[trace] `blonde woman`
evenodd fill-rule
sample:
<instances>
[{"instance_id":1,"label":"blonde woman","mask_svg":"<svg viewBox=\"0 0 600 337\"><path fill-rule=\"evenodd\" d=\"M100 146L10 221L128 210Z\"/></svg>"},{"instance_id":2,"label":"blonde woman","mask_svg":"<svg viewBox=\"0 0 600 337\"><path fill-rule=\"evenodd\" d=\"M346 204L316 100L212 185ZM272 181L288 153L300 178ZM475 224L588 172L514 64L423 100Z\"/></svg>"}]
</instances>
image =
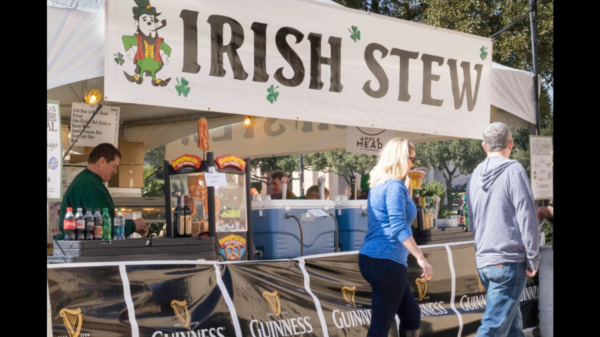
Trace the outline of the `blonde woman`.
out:
<instances>
[{"instance_id":1,"label":"blonde woman","mask_svg":"<svg viewBox=\"0 0 600 337\"><path fill-rule=\"evenodd\" d=\"M367 337L386 337L397 313L400 318L400 336L418 337L420 326L420 310L411 290L407 273L407 259L409 251L416 258L419 265L423 270L421 277L426 281L431 280L433 273L432 268L423 255L412 236L411 225L417 212L409 191L402 180L407 176L415 160L415 146L407 140L397 137L392 139L384 146L377 164L370 173L368 204L368 231L359 253L359 265L361 273L372 287L372 318Z\"/></svg>"}]
</instances>

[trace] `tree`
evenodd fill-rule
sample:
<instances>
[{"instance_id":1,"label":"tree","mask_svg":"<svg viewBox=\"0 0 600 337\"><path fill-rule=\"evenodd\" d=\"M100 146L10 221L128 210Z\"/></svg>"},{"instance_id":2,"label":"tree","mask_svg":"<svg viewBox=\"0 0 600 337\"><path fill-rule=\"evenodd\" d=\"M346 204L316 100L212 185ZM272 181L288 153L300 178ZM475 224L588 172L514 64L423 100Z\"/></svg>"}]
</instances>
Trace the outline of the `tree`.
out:
<instances>
[{"instance_id":1,"label":"tree","mask_svg":"<svg viewBox=\"0 0 600 337\"><path fill-rule=\"evenodd\" d=\"M526 170L529 175L530 165L529 134L528 130L520 128L511 128L511 131L513 139L513 149L510 158L518 161Z\"/></svg>"},{"instance_id":2,"label":"tree","mask_svg":"<svg viewBox=\"0 0 600 337\"><path fill-rule=\"evenodd\" d=\"M298 178L292 178L292 172L298 171L299 157L300 156L294 155L290 156L272 157L264 158L252 159L251 164L251 171L252 179L256 181L260 181L269 184L269 180L257 174L259 169L261 175L272 172L278 169L280 169L284 171L290 179L290 181Z\"/></svg>"},{"instance_id":3,"label":"tree","mask_svg":"<svg viewBox=\"0 0 600 337\"><path fill-rule=\"evenodd\" d=\"M163 197L164 195L163 188L165 180L156 178L157 173L161 173L164 159L164 155L165 145L144 153L144 165L143 176L144 186L142 190L142 197Z\"/></svg>"},{"instance_id":4,"label":"tree","mask_svg":"<svg viewBox=\"0 0 600 337\"><path fill-rule=\"evenodd\" d=\"M149 151L144 154L144 162L145 164L149 164L157 168L161 168L163 165L164 159L165 147L164 145L162 146Z\"/></svg>"},{"instance_id":5,"label":"tree","mask_svg":"<svg viewBox=\"0 0 600 337\"><path fill-rule=\"evenodd\" d=\"M335 173L344 178L349 185L351 182L350 178L357 174L362 175L373 168L376 162L374 156L354 153L349 153L345 151L332 151L328 152L324 152L304 155L304 162L308 169L314 171L321 171L325 173Z\"/></svg>"},{"instance_id":6,"label":"tree","mask_svg":"<svg viewBox=\"0 0 600 337\"><path fill-rule=\"evenodd\" d=\"M156 171L159 170L154 166L149 164L145 164L144 167L143 174L144 186L142 189L142 197L164 197L164 193L163 188L164 184L164 180L155 178Z\"/></svg>"},{"instance_id":7,"label":"tree","mask_svg":"<svg viewBox=\"0 0 600 337\"><path fill-rule=\"evenodd\" d=\"M461 175L467 175L471 173L479 163L485 159L486 155L479 140L454 140L450 141L445 141L424 143L416 144L416 161L415 166L433 167L438 169L444 177L446 185L446 192L448 203L448 208L452 208L452 180Z\"/></svg>"}]
</instances>

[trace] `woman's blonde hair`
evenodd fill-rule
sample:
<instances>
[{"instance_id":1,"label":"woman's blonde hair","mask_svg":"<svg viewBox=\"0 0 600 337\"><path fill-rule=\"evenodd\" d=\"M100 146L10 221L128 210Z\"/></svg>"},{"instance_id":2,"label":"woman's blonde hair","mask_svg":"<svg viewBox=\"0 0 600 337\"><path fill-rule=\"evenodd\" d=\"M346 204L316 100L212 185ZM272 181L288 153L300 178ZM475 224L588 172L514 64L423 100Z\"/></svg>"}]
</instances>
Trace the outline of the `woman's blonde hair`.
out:
<instances>
[{"instance_id":1,"label":"woman's blonde hair","mask_svg":"<svg viewBox=\"0 0 600 337\"><path fill-rule=\"evenodd\" d=\"M370 172L369 186L372 188L381 184L388 180L393 178L401 180L405 178L409 171L408 160L411 151L415 151L415 145L402 137L395 137L387 142L383 148L379 157L377 164Z\"/></svg>"}]
</instances>

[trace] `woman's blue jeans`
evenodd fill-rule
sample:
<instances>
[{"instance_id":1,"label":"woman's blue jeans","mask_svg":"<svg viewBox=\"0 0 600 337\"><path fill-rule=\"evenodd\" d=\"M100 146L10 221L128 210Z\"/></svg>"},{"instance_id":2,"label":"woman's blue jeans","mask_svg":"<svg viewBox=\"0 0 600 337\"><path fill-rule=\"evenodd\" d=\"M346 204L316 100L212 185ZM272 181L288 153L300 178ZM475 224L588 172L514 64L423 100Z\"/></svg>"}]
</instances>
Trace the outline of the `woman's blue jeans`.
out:
<instances>
[{"instance_id":1,"label":"woman's blue jeans","mask_svg":"<svg viewBox=\"0 0 600 337\"><path fill-rule=\"evenodd\" d=\"M395 316L397 313L401 321L400 330L416 330L420 328L420 309L411 289L408 278L407 271L407 267L403 265L388 259L381 259L373 258L359 253L359 266L362 276L368 281L372 288L372 310L371 323L368 333L368 337L387 337L392 323L395 321Z\"/></svg>"}]
</instances>

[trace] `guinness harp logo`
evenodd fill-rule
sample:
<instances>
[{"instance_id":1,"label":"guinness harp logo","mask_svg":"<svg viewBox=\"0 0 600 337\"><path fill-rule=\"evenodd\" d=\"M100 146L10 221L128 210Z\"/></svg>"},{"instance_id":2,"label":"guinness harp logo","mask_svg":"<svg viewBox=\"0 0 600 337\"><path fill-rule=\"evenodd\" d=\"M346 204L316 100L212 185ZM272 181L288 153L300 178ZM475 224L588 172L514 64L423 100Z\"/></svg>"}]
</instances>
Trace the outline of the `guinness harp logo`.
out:
<instances>
[{"instance_id":1,"label":"guinness harp logo","mask_svg":"<svg viewBox=\"0 0 600 337\"><path fill-rule=\"evenodd\" d=\"M484 292L485 290L484 286L482 284L478 274L476 274L477 281L478 285L478 288L479 292Z\"/></svg>"},{"instance_id":2,"label":"guinness harp logo","mask_svg":"<svg viewBox=\"0 0 600 337\"><path fill-rule=\"evenodd\" d=\"M271 309L273 313L276 317L279 317L281 313L281 307L279 294L275 291L271 292L264 291L262 294L263 297L266 301Z\"/></svg>"},{"instance_id":3,"label":"guinness harp logo","mask_svg":"<svg viewBox=\"0 0 600 337\"><path fill-rule=\"evenodd\" d=\"M356 286L348 287L349 286L344 286L343 288L342 286L341 292L345 300L354 307L356 307L356 305L354 299L355 298Z\"/></svg>"},{"instance_id":4,"label":"guinness harp logo","mask_svg":"<svg viewBox=\"0 0 600 337\"><path fill-rule=\"evenodd\" d=\"M171 302L171 306L173 309L176 316L182 325L189 328L190 324L190 316L187 307L187 303L184 299L183 301L172 300Z\"/></svg>"},{"instance_id":5,"label":"guinness harp logo","mask_svg":"<svg viewBox=\"0 0 600 337\"><path fill-rule=\"evenodd\" d=\"M532 279L531 277L527 277L527 285L529 285L531 283Z\"/></svg>"},{"instance_id":6,"label":"guinness harp logo","mask_svg":"<svg viewBox=\"0 0 600 337\"><path fill-rule=\"evenodd\" d=\"M67 330L70 337L77 337L80 335L82 323L82 314L80 308L72 310L64 308L64 309L60 310L59 314L63 319L64 324Z\"/></svg>"},{"instance_id":7,"label":"guinness harp logo","mask_svg":"<svg viewBox=\"0 0 600 337\"><path fill-rule=\"evenodd\" d=\"M427 281L425 281L421 278L417 278L415 281L418 291L418 301L422 301L425 297L427 292Z\"/></svg>"}]
</instances>

